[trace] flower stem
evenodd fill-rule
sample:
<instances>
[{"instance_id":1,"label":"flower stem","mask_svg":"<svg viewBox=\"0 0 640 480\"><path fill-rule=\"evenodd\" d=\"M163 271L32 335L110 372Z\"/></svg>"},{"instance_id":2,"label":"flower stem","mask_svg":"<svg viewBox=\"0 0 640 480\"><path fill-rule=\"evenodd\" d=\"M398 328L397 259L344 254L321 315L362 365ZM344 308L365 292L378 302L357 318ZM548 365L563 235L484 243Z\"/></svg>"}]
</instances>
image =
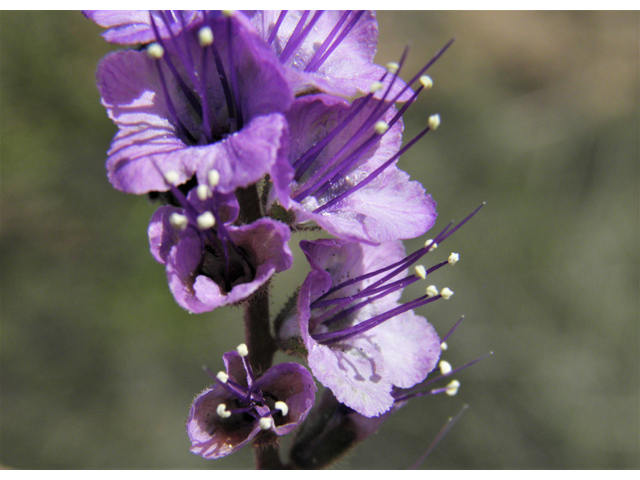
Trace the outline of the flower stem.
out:
<instances>
[{"instance_id":1,"label":"flower stem","mask_svg":"<svg viewBox=\"0 0 640 480\"><path fill-rule=\"evenodd\" d=\"M266 284L249 298L245 306L244 318L245 330L245 340L249 353L248 357L250 366L258 378L272 365L277 346L270 329L269 300L269 291L270 281ZM236 196L240 205L240 220L244 223L251 223L263 217L262 208L256 184L245 188L241 188L236 191ZM277 443L267 446L254 442L257 469L282 469Z\"/></svg>"}]
</instances>

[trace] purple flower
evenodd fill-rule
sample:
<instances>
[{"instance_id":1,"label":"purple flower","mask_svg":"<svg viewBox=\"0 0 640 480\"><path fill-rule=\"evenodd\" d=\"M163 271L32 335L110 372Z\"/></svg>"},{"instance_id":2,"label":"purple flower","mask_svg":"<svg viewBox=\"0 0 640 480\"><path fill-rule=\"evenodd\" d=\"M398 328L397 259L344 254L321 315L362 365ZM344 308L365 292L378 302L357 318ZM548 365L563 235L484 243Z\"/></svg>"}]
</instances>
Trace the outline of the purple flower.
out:
<instances>
[{"instance_id":1,"label":"purple flower","mask_svg":"<svg viewBox=\"0 0 640 480\"><path fill-rule=\"evenodd\" d=\"M148 230L151 253L157 261L165 265L169 286L177 302L184 308L193 313L207 312L221 306L234 304L245 299L260 288L275 273L289 269L294 261L288 243L291 230L285 225L272 219L264 218L247 225L237 226L231 224L238 215L237 202L232 194L221 194L204 184L191 191L186 199L174 186L171 191L181 202L182 208L167 206L160 207L152 217Z\"/></svg>"},{"instance_id":2,"label":"purple flower","mask_svg":"<svg viewBox=\"0 0 640 480\"><path fill-rule=\"evenodd\" d=\"M426 294L403 304L398 303L402 290L407 286L424 279L445 265L454 265L458 260L458 255L453 253L445 260L427 269L420 265L414 266L414 274L407 274L407 269L453 234L480 210L481 205L457 225L448 224L435 238L426 241L425 246L406 256L401 241L390 242L376 246L338 240L301 241L301 247L312 268L298 294L296 315L277 325L277 333L281 344L294 351L301 343L307 354L307 360L313 373L322 384L330 389L339 401L366 417L377 416L389 410L399 398L395 396L399 389L408 389L423 381L436 365L440 354L440 341L434 329L424 318L413 313L413 309L443 298L449 299L454 292L445 287L440 291L433 285L426 287Z\"/></svg>"},{"instance_id":3,"label":"purple flower","mask_svg":"<svg viewBox=\"0 0 640 480\"><path fill-rule=\"evenodd\" d=\"M336 240L319 240L314 242L302 241L301 246L312 268L299 293L297 307L298 328L294 322L286 322L279 331L280 338L290 338L300 334L308 355L307 360L313 373L322 384L331 389L338 400L366 417L377 416L389 410L394 402L393 387L408 388L422 381L435 366L440 355L440 341L434 329L424 318L413 313L412 309L448 295L448 290L438 294L430 294L405 304L398 303L403 288L425 277L428 272L423 267L413 275L405 275L407 267L417 260L415 253L405 257L401 241L389 242L375 247L359 243ZM429 271L446 265L446 260ZM425 246L421 255L428 251Z\"/></svg>"},{"instance_id":4,"label":"purple flower","mask_svg":"<svg viewBox=\"0 0 640 480\"><path fill-rule=\"evenodd\" d=\"M109 115L119 128L108 153L107 166L110 181L116 188L129 193L142 193L167 190L166 183L157 170L178 172L178 183L184 183L195 174L199 183L205 183L210 170L215 169L220 175L218 190L225 194L254 183L272 170L280 172L290 170L286 157L288 134L286 119L283 114L289 107L293 99L284 69L274 54L254 32L242 15L225 16L219 13L192 15L186 18L179 11L175 15L178 21L162 12L148 16L145 40L150 26L156 40L143 51L126 50L113 53L102 59L97 72L98 87ZM286 178L287 174L279 173L278 178Z\"/></svg>"},{"instance_id":5,"label":"purple flower","mask_svg":"<svg viewBox=\"0 0 640 480\"><path fill-rule=\"evenodd\" d=\"M260 378L256 378L246 359L247 352L246 345L241 344L236 352L226 352L223 357L227 373L219 372L216 377L217 383L206 389L196 397L191 407L186 426L192 443L191 451L208 459L216 459L234 452L259 435L283 435L289 433L304 421L315 400L316 387L312 377L306 369L297 363L284 363L271 367Z\"/></svg>"},{"instance_id":6,"label":"purple flower","mask_svg":"<svg viewBox=\"0 0 640 480\"><path fill-rule=\"evenodd\" d=\"M293 181L289 185L290 193L275 188L275 193L284 208L294 210L298 224L312 221L339 238L376 244L389 240L413 238L421 235L431 228L436 218L435 203L418 182L409 180L409 175L396 167L397 160L417 139L401 150L402 119L391 103L374 100L371 95L355 100L352 105L338 97L320 94L298 98L287 115L291 136L289 160L295 171Z\"/></svg>"},{"instance_id":7,"label":"purple flower","mask_svg":"<svg viewBox=\"0 0 640 480\"><path fill-rule=\"evenodd\" d=\"M316 91L351 97L359 92L368 94L371 83L383 79L386 73L384 68L373 63L377 45L378 29L374 11L310 11L265 11L245 12L255 26L259 34L277 54L281 62L288 68L287 73L296 94L312 93ZM394 87L394 94L405 85L400 80ZM398 100L405 102L408 98L408 93Z\"/></svg>"}]
</instances>

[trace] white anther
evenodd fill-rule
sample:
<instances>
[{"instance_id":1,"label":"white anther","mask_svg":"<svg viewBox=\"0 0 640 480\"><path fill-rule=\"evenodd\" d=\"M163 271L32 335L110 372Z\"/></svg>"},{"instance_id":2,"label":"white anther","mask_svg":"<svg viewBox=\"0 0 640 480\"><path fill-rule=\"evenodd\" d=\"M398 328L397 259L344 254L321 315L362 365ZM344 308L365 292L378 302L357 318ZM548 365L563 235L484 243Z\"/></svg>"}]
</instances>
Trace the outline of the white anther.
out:
<instances>
[{"instance_id":1,"label":"white anther","mask_svg":"<svg viewBox=\"0 0 640 480\"><path fill-rule=\"evenodd\" d=\"M207 177L209 185L213 188L214 188L219 184L220 176L219 172L217 170L213 169L208 172L208 173Z\"/></svg>"},{"instance_id":2,"label":"white anther","mask_svg":"<svg viewBox=\"0 0 640 480\"><path fill-rule=\"evenodd\" d=\"M208 185L204 184L200 184L197 188L197 194L198 198L202 201L205 201L211 195L211 191Z\"/></svg>"},{"instance_id":3,"label":"white anther","mask_svg":"<svg viewBox=\"0 0 640 480\"><path fill-rule=\"evenodd\" d=\"M155 42L150 44L147 48L147 52L148 56L156 60L162 58L164 54L164 48L159 43L155 43Z\"/></svg>"},{"instance_id":4,"label":"white anther","mask_svg":"<svg viewBox=\"0 0 640 480\"><path fill-rule=\"evenodd\" d=\"M437 296L439 292L438 291L435 285L431 285L426 288L426 294L428 297L432 297Z\"/></svg>"},{"instance_id":5,"label":"white anther","mask_svg":"<svg viewBox=\"0 0 640 480\"><path fill-rule=\"evenodd\" d=\"M271 428L272 424L272 419L269 417L261 417L259 421L259 425L262 430L266 430Z\"/></svg>"},{"instance_id":6,"label":"white anther","mask_svg":"<svg viewBox=\"0 0 640 480\"><path fill-rule=\"evenodd\" d=\"M419 80L425 89L428 89L432 88L433 84L433 82L431 78L427 75L422 75Z\"/></svg>"},{"instance_id":7,"label":"white anther","mask_svg":"<svg viewBox=\"0 0 640 480\"><path fill-rule=\"evenodd\" d=\"M429 117L428 121L428 125L431 130L436 130L440 124L441 123L439 114L434 114Z\"/></svg>"},{"instance_id":8,"label":"white anther","mask_svg":"<svg viewBox=\"0 0 640 480\"><path fill-rule=\"evenodd\" d=\"M445 392L448 395L452 396L456 395L460 386L460 382L456 380L452 380L447 386Z\"/></svg>"},{"instance_id":9,"label":"white anther","mask_svg":"<svg viewBox=\"0 0 640 480\"><path fill-rule=\"evenodd\" d=\"M216 378L222 383L227 383L227 382L229 378L228 374L222 371L220 371L216 374Z\"/></svg>"},{"instance_id":10,"label":"white anther","mask_svg":"<svg viewBox=\"0 0 640 480\"><path fill-rule=\"evenodd\" d=\"M375 93L383 89L383 83L379 81L374 81L371 85L369 91L370 89L370 93Z\"/></svg>"},{"instance_id":11,"label":"white anther","mask_svg":"<svg viewBox=\"0 0 640 480\"><path fill-rule=\"evenodd\" d=\"M396 62L390 62L386 64L387 71L392 74L396 74L400 67L398 63Z\"/></svg>"},{"instance_id":12,"label":"white anther","mask_svg":"<svg viewBox=\"0 0 640 480\"><path fill-rule=\"evenodd\" d=\"M280 410L282 416L286 416L288 413L289 409L286 403L282 401L277 401L275 404L275 409Z\"/></svg>"},{"instance_id":13,"label":"white anther","mask_svg":"<svg viewBox=\"0 0 640 480\"><path fill-rule=\"evenodd\" d=\"M446 375L450 373L452 371L452 367L450 363L445 360L441 360L438 364L442 375Z\"/></svg>"},{"instance_id":14,"label":"white anther","mask_svg":"<svg viewBox=\"0 0 640 480\"><path fill-rule=\"evenodd\" d=\"M197 224L199 228L203 230L211 228L215 225L215 217L211 212L207 211L197 217Z\"/></svg>"},{"instance_id":15,"label":"white anther","mask_svg":"<svg viewBox=\"0 0 640 480\"><path fill-rule=\"evenodd\" d=\"M184 215L174 212L169 216L169 222L173 228L179 231L184 231L188 225L188 218Z\"/></svg>"},{"instance_id":16,"label":"white anther","mask_svg":"<svg viewBox=\"0 0 640 480\"><path fill-rule=\"evenodd\" d=\"M173 170L170 170L164 174L164 177L167 182L172 185L176 185L179 181L180 176L178 172Z\"/></svg>"},{"instance_id":17,"label":"white anther","mask_svg":"<svg viewBox=\"0 0 640 480\"><path fill-rule=\"evenodd\" d=\"M222 10L222 14L226 17L230 17L234 14L234 10Z\"/></svg>"},{"instance_id":18,"label":"white anther","mask_svg":"<svg viewBox=\"0 0 640 480\"><path fill-rule=\"evenodd\" d=\"M427 245L431 245L429 248L429 252L433 251L434 250L438 247L438 244L433 241L433 239L428 239L425 243L425 247L429 246Z\"/></svg>"},{"instance_id":19,"label":"white anther","mask_svg":"<svg viewBox=\"0 0 640 480\"><path fill-rule=\"evenodd\" d=\"M455 265L459 260L459 254L455 253L452 252L448 258L448 263L452 265Z\"/></svg>"},{"instance_id":20,"label":"white anther","mask_svg":"<svg viewBox=\"0 0 640 480\"><path fill-rule=\"evenodd\" d=\"M227 418L231 416L231 412L230 412L226 410L226 406L224 403L220 403L222 404L219 404L216 410L217 414L222 418Z\"/></svg>"},{"instance_id":21,"label":"white anther","mask_svg":"<svg viewBox=\"0 0 640 480\"><path fill-rule=\"evenodd\" d=\"M374 124L374 129L379 135L383 135L389 128L389 124L382 120L380 120Z\"/></svg>"},{"instance_id":22,"label":"white anther","mask_svg":"<svg viewBox=\"0 0 640 480\"><path fill-rule=\"evenodd\" d=\"M442 342L440 346L441 350L443 350L443 351L448 349L448 344L446 342Z\"/></svg>"},{"instance_id":23,"label":"white anther","mask_svg":"<svg viewBox=\"0 0 640 480\"><path fill-rule=\"evenodd\" d=\"M199 43L201 47L205 47L209 46L213 44L214 38L213 33L211 27L206 26L201 28L198 33L198 37Z\"/></svg>"},{"instance_id":24,"label":"white anther","mask_svg":"<svg viewBox=\"0 0 640 480\"><path fill-rule=\"evenodd\" d=\"M415 271L416 275L422 279L426 279L427 271L426 273L426 268L422 265L419 265L415 266Z\"/></svg>"},{"instance_id":25,"label":"white anther","mask_svg":"<svg viewBox=\"0 0 640 480\"><path fill-rule=\"evenodd\" d=\"M242 357L246 357L248 354L248 348L246 344L242 343L243 344L238 345L237 350L238 354Z\"/></svg>"},{"instance_id":26,"label":"white anther","mask_svg":"<svg viewBox=\"0 0 640 480\"><path fill-rule=\"evenodd\" d=\"M445 298L443 299L447 300L455 293L452 291L447 287L446 287L444 288L443 288L440 294L441 294L442 298Z\"/></svg>"}]
</instances>

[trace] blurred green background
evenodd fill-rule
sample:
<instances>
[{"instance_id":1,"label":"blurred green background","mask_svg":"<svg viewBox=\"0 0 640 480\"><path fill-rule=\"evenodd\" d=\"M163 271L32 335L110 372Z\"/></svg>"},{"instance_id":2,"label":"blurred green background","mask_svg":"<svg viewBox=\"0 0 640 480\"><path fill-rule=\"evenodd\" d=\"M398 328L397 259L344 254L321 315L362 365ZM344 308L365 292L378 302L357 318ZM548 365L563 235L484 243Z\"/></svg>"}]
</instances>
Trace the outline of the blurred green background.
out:
<instances>
[{"instance_id":1,"label":"blurred green background","mask_svg":"<svg viewBox=\"0 0 640 480\"><path fill-rule=\"evenodd\" d=\"M471 406L421 468L640 468L639 423L639 116L639 12L379 12L379 64L397 59L407 42L411 47L405 79L453 36L458 40L430 71L435 84L405 116L407 138L424 127L428 114L440 112L443 124L401 159L400 166L423 183L439 204L438 230L452 219L460 220L484 200L488 206L441 249L462 254L458 266L439 272L438 285L449 285L456 293L452 300L419 310L444 334L462 313L467 318L451 339L445 357L454 367L492 350L496 354L456 376L463 384L456 397L438 396L415 399L337 466L341 468L406 468L423 453L442 425L466 403ZM203 315L190 315L177 306L167 288L163 268L148 254L147 223L155 208L145 198L125 195L110 188L104 169L105 154L115 130L101 105L93 77L98 60L114 48L100 38L101 29L75 12L1 12L1 356L0 464L12 468L253 468L251 448L218 461L206 461L190 453L184 425L191 399L209 383L200 365L221 368L221 355L243 340L241 309L229 308ZM294 269L276 279L275 312L291 285L303 281L307 263L297 255Z\"/></svg>"}]
</instances>

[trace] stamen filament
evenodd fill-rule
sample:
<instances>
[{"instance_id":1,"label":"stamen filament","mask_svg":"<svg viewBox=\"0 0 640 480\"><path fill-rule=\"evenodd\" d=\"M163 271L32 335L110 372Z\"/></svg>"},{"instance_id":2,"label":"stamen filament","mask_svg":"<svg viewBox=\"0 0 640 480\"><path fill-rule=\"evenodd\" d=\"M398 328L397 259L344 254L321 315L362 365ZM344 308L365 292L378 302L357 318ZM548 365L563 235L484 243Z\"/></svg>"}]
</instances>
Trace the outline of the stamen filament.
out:
<instances>
[{"instance_id":1,"label":"stamen filament","mask_svg":"<svg viewBox=\"0 0 640 480\"><path fill-rule=\"evenodd\" d=\"M336 40L322 57L317 60L314 65L312 65L310 70L304 70L307 71L317 71L350 32L354 27L359 20L361 16L366 12L362 11L358 11L354 17L340 34Z\"/></svg>"},{"instance_id":2,"label":"stamen filament","mask_svg":"<svg viewBox=\"0 0 640 480\"><path fill-rule=\"evenodd\" d=\"M297 50L300 45L308 35L311 30L317 22L324 12L325 11L320 10L316 11L314 15L306 27L305 27L297 38L291 37L288 42L280 56L280 62L285 63L294 51Z\"/></svg>"},{"instance_id":3,"label":"stamen filament","mask_svg":"<svg viewBox=\"0 0 640 480\"><path fill-rule=\"evenodd\" d=\"M304 70L306 72L313 72L317 70L317 67L314 65L317 61L324 53L327 49L335 36L348 17L351 11L345 11L339 19L334 27L324 40L322 44L314 54L314 55L308 63Z\"/></svg>"},{"instance_id":4,"label":"stamen filament","mask_svg":"<svg viewBox=\"0 0 640 480\"><path fill-rule=\"evenodd\" d=\"M270 46L272 44L283 21L288 11L283 9L280 13L272 31L269 36L267 42Z\"/></svg>"},{"instance_id":5,"label":"stamen filament","mask_svg":"<svg viewBox=\"0 0 640 480\"><path fill-rule=\"evenodd\" d=\"M293 51L290 47L291 44L297 41L297 37L299 36L310 13L311 12L307 10L302 13L300 18L281 53L280 54L279 58L282 63L286 63L285 62Z\"/></svg>"}]
</instances>

